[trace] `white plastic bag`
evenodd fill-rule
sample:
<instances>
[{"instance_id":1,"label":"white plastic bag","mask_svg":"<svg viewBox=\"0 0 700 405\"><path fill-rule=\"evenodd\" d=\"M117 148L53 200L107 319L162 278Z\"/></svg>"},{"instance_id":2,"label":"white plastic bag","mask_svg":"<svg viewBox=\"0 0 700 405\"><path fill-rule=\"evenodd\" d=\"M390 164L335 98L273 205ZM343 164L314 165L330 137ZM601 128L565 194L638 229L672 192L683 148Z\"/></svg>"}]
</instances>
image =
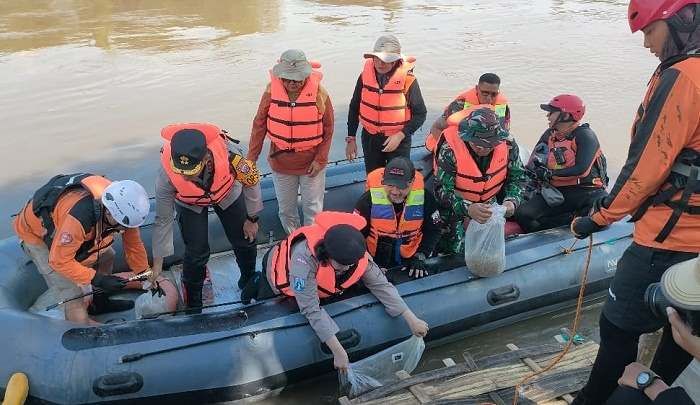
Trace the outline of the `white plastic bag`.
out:
<instances>
[{"instance_id":1,"label":"white plastic bag","mask_svg":"<svg viewBox=\"0 0 700 405\"><path fill-rule=\"evenodd\" d=\"M422 338L413 336L407 340L366 358L350 364L347 373L339 373L341 393L347 394L349 398L353 398L373 389L399 380L395 373L402 370L410 373L416 368L425 348L425 344Z\"/></svg>"},{"instance_id":2,"label":"white plastic bag","mask_svg":"<svg viewBox=\"0 0 700 405\"><path fill-rule=\"evenodd\" d=\"M465 262L468 269L474 274L480 277L491 277L502 273L505 269L505 216L506 208L501 205L495 204L491 206L492 214L490 218L483 224L473 220L469 221L465 234L464 240L465 246Z\"/></svg>"},{"instance_id":3,"label":"white plastic bag","mask_svg":"<svg viewBox=\"0 0 700 405\"><path fill-rule=\"evenodd\" d=\"M150 290L150 282L144 282L143 287L147 291L136 298L134 304L134 310L136 319L141 319L145 316L152 315L158 313L166 312L169 310L167 301L166 300L166 295L162 294L154 293Z\"/></svg>"}]
</instances>

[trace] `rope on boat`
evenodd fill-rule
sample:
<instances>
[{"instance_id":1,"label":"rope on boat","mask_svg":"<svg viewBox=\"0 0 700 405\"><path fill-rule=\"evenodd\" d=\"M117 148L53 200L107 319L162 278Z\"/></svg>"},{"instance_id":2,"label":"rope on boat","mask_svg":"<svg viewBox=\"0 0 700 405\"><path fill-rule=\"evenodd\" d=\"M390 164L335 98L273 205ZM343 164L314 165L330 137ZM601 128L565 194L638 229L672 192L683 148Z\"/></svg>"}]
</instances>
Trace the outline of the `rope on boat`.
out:
<instances>
[{"instance_id":1,"label":"rope on boat","mask_svg":"<svg viewBox=\"0 0 700 405\"><path fill-rule=\"evenodd\" d=\"M568 341L562 352L545 367L541 370L528 375L519 383L515 387L515 391L512 404L517 405L519 396L522 395L522 386L535 377L552 369L555 365L559 363L568 352L574 343L579 324L583 301L587 279L589 269L592 255L593 243L593 237L591 233L589 236L589 241L585 266L581 278L581 286L579 292L573 325L571 334L572 338L568 340ZM573 248L576 243L576 239L573 245L569 250L573 249Z\"/></svg>"}]
</instances>

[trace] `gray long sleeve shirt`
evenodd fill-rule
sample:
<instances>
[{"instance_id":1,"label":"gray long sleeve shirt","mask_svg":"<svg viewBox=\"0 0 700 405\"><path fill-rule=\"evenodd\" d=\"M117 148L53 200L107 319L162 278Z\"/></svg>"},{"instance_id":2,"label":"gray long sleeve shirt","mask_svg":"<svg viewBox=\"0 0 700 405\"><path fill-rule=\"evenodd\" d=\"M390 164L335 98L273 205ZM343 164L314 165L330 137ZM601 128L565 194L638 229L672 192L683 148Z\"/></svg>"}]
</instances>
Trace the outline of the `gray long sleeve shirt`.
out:
<instances>
[{"instance_id":1,"label":"gray long sleeve shirt","mask_svg":"<svg viewBox=\"0 0 700 405\"><path fill-rule=\"evenodd\" d=\"M305 240L301 240L292 246L291 253L289 280L294 289L295 298L302 314L308 319L309 323L321 341L325 342L339 331L338 326L321 306L316 279L319 263L312 254ZM408 307L394 286L389 282L376 264L370 260L368 267L361 279L363 283L370 291L384 306L386 311L390 316L395 317L406 311ZM274 282L268 279L275 293L280 293L274 289ZM268 260L268 266L273 266L272 260ZM266 275L273 274L268 267ZM278 249L277 245L273 249Z\"/></svg>"},{"instance_id":2,"label":"gray long sleeve shirt","mask_svg":"<svg viewBox=\"0 0 700 405\"><path fill-rule=\"evenodd\" d=\"M156 214L152 241L153 257L166 257L174 254L173 233L173 223L175 216L175 203L200 214L204 207L186 204L176 199L176 190L161 166L155 185L156 203ZM222 209L228 208L243 192L248 215L257 215L263 208L261 189L259 184L253 187L244 187L237 180L229 193L218 205Z\"/></svg>"}]
</instances>

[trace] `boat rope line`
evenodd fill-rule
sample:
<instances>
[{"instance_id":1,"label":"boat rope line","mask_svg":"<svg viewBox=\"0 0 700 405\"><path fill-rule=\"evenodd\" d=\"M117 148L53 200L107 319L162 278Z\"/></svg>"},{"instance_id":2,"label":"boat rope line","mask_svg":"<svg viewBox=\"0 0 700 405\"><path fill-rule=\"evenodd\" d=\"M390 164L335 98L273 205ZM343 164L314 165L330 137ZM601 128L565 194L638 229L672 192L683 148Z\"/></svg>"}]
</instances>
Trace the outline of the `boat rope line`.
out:
<instances>
[{"instance_id":1,"label":"boat rope line","mask_svg":"<svg viewBox=\"0 0 700 405\"><path fill-rule=\"evenodd\" d=\"M125 363L134 362L152 356L190 348L243 336L248 336L253 339L260 334L299 327L308 326L308 321L304 321L286 325L266 328L253 331L237 332L215 338L198 341L178 346L140 353L140 352L123 355L118 359L118 363ZM593 244L592 237L589 241L586 268L579 293L575 323L572 334L575 334L578 323L578 317L583 300L583 293L585 290L585 283L593 247L603 244L608 244L628 237L631 235L627 235L609 240ZM401 295L404 298L466 283L472 279L468 279L437 286L427 289ZM341 316L354 311L371 307L380 303L376 298L375 300L356 307L349 308L340 312L332 314L333 317ZM507 270L510 271L556 257L565 254L563 251L550 256L533 261ZM577 251L587 248L578 248L571 251Z\"/></svg>"},{"instance_id":2,"label":"boat rope line","mask_svg":"<svg viewBox=\"0 0 700 405\"><path fill-rule=\"evenodd\" d=\"M555 365L559 363L568 352L574 343L579 324L585 290L593 249L593 236L589 235L589 240L585 265L581 277L581 286L579 292L573 325L569 340L564 348L559 355L552 360L547 366L538 371L532 373L523 378L515 387L515 391L513 399L512 405L517 405L519 397L524 394L522 388L522 386L535 377L552 369Z\"/></svg>"}]
</instances>

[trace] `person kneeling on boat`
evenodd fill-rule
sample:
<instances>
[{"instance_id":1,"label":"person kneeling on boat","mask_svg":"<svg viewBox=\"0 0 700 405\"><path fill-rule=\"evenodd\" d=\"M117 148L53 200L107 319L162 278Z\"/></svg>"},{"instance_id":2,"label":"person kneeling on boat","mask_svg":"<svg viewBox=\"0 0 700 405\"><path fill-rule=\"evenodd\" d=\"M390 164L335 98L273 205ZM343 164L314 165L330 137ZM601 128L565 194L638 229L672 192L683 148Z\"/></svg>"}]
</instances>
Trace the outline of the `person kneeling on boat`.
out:
<instances>
[{"instance_id":1,"label":"person kneeling on boat","mask_svg":"<svg viewBox=\"0 0 700 405\"><path fill-rule=\"evenodd\" d=\"M527 166L537 179L537 183L550 185L558 190L563 197L563 201L552 203L540 192L536 193L527 201L520 206L515 215L517 221L527 233L569 224L575 214L582 215L588 214L594 202L607 196L605 189L608 182L605 157L602 152L597 136L588 123L580 124L585 112L585 105L578 96L567 94L555 96L548 104L542 104L541 108L546 111L549 127L541 137L532 154Z\"/></svg>"},{"instance_id":2,"label":"person kneeling on boat","mask_svg":"<svg viewBox=\"0 0 700 405\"><path fill-rule=\"evenodd\" d=\"M356 203L355 212L365 218L368 224L362 231L366 239L368 250L378 265L385 269L402 266L404 270L409 269L409 275L418 278L429 274L424 262L432 253L440 237L440 216L435 198L431 192L425 189L422 173L416 171L412 162L404 157L396 157L389 162L386 167L377 169L370 173L367 178L367 190Z\"/></svg>"},{"instance_id":3,"label":"person kneeling on boat","mask_svg":"<svg viewBox=\"0 0 700 405\"><path fill-rule=\"evenodd\" d=\"M262 263L266 274L256 273L256 289L251 288L253 283L249 283L242 295L243 300L263 299L280 294L294 297L302 314L306 316L310 325L322 342L326 343L333 353L335 367L341 370L347 369L349 362L347 353L335 335L340 329L320 304L320 299L337 296L360 280L383 305L390 316L395 317L400 315L404 318L413 334L421 337L427 335L428 325L413 313L367 252L365 240L360 230L366 226L366 221L359 215L348 213L325 211L316 215L313 225L301 227L267 252Z\"/></svg>"},{"instance_id":4,"label":"person kneeling on boat","mask_svg":"<svg viewBox=\"0 0 700 405\"><path fill-rule=\"evenodd\" d=\"M84 173L68 175L58 175L36 191L31 199L14 219L13 228L22 243L23 249L32 260L45 280L48 287L56 293L56 298L61 301L76 297L83 293L81 286L89 284L104 291L93 295L92 303L87 308L82 300L73 300L65 303L65 320L86 324L91 322L88 316L133 309L133 302L125 300L109 300L108 294L117 292L125 287L127 281L112 274L115 252L110 246L116 233L121 233L126 261L131 270L138 273L145 271L149 268L147 256L138 228L143 224L150 210L149 198L143 187L134 181L126 180L113 182L101 176Z\"/></svg>"},{"instance_id":5,"label":"person kneeling on boat","mask_svg":"<svg viewBox=\"0 0 700 405\"><path fill-rule=\"evenodd\" d=\"M522 186L525 176L524 168L520 159L518 145L514 142L508 144L509 133L500 126L499 119L492 108L484 107L473 111L465 110L454 113L448 119L448 128L443 131L437 144L434 158L435 190L443 223L443 236L438 245L438 253L456 253L463 250L462 243L466 227L471 219L481 223L488 221L492 214L490 207L493 203L499 203L506 207L506 217L511 217L521 201L523 192ZM507 222L506 227L506 234L517 233L515 223Z\"/></svg>"},{"instance_id":6,"label":"person kneeling on boat","mask_svg":"<svg viewBox=\"0 0 700 405\"><path fill-rule=\"evenodd\" d=\"M232 245L241 275L237 286L242 289L254 274L257 254L255 243L258 226L258 214L263 208L257 168L238 151L230 151L225 132L215 125L207 123L186 124L172 124L162 129L161 135L165 141L161 154L161 169L156 181L156 216L153 234L153 281L161 273L164 258L174 253L172 226L176 209L183 241L185 246L182 281L185 288L185 300L192 313L201 312L203 285L210 253L208 241L208 208L212 207L220 220L227 238Z\"/></svg>"}]
</instances>

